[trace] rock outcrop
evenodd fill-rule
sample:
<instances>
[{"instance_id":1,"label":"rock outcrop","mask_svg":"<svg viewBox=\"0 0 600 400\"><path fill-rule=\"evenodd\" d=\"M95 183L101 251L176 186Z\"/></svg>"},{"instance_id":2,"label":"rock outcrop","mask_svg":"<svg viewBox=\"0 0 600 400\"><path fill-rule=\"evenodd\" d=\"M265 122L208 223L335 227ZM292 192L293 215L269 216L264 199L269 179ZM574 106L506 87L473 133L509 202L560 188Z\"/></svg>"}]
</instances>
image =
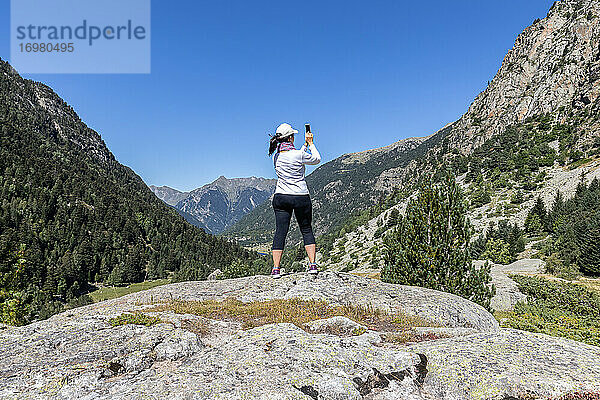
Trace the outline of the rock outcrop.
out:
<instances>
[{"instance_id":1,"label":"rock outcrop","mask_svg":"<svg viewBox=\"0 0 600 400\"><path fill-rule=\"evenodd\" d=\"M0 328L0 399L322 399L521 399L560 395L575 390L599 390L600 348L564 339L499 328L492 316L480 307L456 296L427 289L393 285L345 274L326 272L313 279L305 274L290 275L277 280L262 276L226 280L176 283L67 311L26 326ZM237 322L210 320L196 315L145 311L165 321L151 326L133 325L112 326L108 320L125 312L144 311L150 304L176 298L188 300L224 299L233 296L244 301L288 298L322 299L333 304L370 304L388 311L398 310L435 320L444 327L415 327L415 331L427 336L429 340L418 343L399 344L386 340L387 333L373 331L341 316L312 322L306 331L288 323L275 323L243 331ZM188 326L195 321L209 326L208 333L195 332Z\"/></svg>"},{"instance_id":2,"label":"rock outcrop","mask_svg":"<svg viewBox=\"0 0 600 400\"><path fill-rule=\"evenodd\" d=\"M600 348L566 339L503 328L500 332L477 334L409 345L402 349L425 354L428 360L428 372L422 390L436 399L532 399L556 397L575 390L584 391L600 391Z\"/></svg>"},{"instance_id":3,"label":"rock outcrop","mask_svg":"<svg viewBox=\"0 0 600 400\"><path fill-rule=\"evenodd\" d=\"M499 133L511 124L524 121L527 117L554 112L562 107L579 109L588 106L596 112L600 93L600 61L598 46L600 42L600 4L595 0L565 0L554 2L546 17L536 21L518 36L512 49L507 53L498 72L489 85L474 101L465 115L458 121L450 140L463 151L467 152L487 138ZM598 123L585 127L589 131L582 139L598 135Z\"/></svg>"},{"instance_id":4,"label":"rock outcrop","mask_svg":"<svg viewBox=\"0 0 600 400\"><path fill-rule=\"evenodd\" d=\"M428 289L386 283L376 280L367 279L348 274L325 271L314 282L307 274L293 274L285 276L278 280L274 280L266 276L261 276L215 281L194 281L177 283L158 287L121 298L120 302L130 302L132 298L141 302L150 302L159 299L175 298L185 300L223 299L233 297L245 302L284 298L320 299L332 304L346 304L373 305L385 311L401 311L407 314L421 317L446 327L458 327L473 328L484 331L489 330L497 330L499 326L495 318L482 307L455 295Z\"/></svg>"},{"instance_id":5,"label":"rock outcrop","mask_svg":"<svg viewBox=\"0 0 600 400\"><path fill-rule=\"evenodd\" d=\"M496 289L496 294L491 300L491 308L496 311L505 311L512 310L518 302L526 302L527 296L520 292L516 283L508 276L513 274L528 275L536 275L544 272L545 262L539 259L522 259L506 265L490 263L491 267L490 274L494 285ZM478 260L473 263L479 265L483 265L485 261Z\"/></svg>"}]
</instances>

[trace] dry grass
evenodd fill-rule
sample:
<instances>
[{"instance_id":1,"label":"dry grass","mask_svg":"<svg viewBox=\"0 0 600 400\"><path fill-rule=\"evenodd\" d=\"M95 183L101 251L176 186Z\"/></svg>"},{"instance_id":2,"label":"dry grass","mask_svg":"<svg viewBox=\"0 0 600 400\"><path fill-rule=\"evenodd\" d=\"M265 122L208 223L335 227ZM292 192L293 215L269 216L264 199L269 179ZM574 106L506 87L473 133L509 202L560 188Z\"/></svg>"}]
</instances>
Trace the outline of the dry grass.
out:
<instances>
[{"instance_id":1,"label":"dry grass","mask_svg":"<svg viewBox=\"0 0 600 400\"><path fill-rule=\"evenodd\" d=\"M437 326L422 318L410 316L400 313L388 314L372 307L353 305L331 305L324 301L295 299L280 299L245 303L233 298L228 298L223 301L212 300L200 301L189 301L173 300L145 310L158 312L165 311L170 311L181 314L191 314L217 320L242 322L242 328L247 329L273 323L292 323L303 329L308 322L337 316L343 316L368 327L373 330L384 331L403 331L416 326Z\"/></svg>"},{"instance_id":2,"label":"dry grass","mask_svg":"<svg viewBox=\"0 0 600 400\"><path fill-rule=\"evenodd\" d=\"M133 293L159 286L171 283L169 279L158 279L160 280L147 281L131 284L125 287L114 287L110 286L104 287L90 293L90 296L94 302L98 302L123 296L127 294Z\"/></svg>"},{"instance_id":3,"label":"dry grass","mask_svg":"<svg viewBox=\"0 0 600 400\"><path fill-rule=\"evenodd\" d=\"M381 280L380 273L381 272L358 272L350 271L349 273L360 277L364 277L372 279Z\"/></svg>"},{"instance_id":4,"label":"dry grass","mask_svg":"<svg viewBox=\"0 0 600 400\"><path fill-rule=\"evenodd\" d=\"M206 321L197 319L185 319L181 321L181 328L187 330L196 334L197 335L202 337L207 336L210 331L210 329Z\"/></svg>"}]
</instances>

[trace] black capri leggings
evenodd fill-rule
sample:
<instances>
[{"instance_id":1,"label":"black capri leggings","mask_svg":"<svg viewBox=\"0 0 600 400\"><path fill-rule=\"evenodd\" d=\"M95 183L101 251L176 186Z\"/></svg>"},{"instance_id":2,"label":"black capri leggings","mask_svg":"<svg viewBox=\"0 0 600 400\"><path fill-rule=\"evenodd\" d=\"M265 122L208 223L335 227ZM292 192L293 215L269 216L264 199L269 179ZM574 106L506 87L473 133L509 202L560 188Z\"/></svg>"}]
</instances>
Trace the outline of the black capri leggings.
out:
<instances>
[{"instance_id":1,"label":"black capri leggings","mask_svg":"<svg viewBox=\"0 0 600 400\"><path fill-rule=\"evenodd\" d=\"M289 228L292 212L294 212L303 237L304 245L315 244L315 239L313 233L311 224L312 220L312 203L309 195L293 195L276 193L273 198L272 203L275 214L276 222L276 230L272 247L273 250L284 250L285 241Z\"/></svg>"}]
</instances>

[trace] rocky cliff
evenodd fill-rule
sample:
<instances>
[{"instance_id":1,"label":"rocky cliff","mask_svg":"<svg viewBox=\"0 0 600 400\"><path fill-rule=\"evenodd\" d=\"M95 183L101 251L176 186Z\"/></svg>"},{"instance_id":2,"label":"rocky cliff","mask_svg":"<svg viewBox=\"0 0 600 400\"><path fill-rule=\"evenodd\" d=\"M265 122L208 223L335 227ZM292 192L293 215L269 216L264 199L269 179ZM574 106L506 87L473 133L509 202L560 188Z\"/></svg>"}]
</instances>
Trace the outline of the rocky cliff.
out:
<instances>
[{"instance_id":1,"label":"rocky cliff","mask_svg":"<svg viewBox=\"0 0 600 400\"><path fill-rule=\"evenodd\" d=\"M545 18L536 21L518 36L513 47L504 58L500 69L485 91L479 94L455 128L456 145L465 151L482 143L484 139L499 133L509 125L522 122L529 117L571 108L578 110L587 107L597 112L597 101L600 94L600 3L594 0L564 0L555 2ZM564 113L559 118L567 118ZM594 124L594 129L598 130L598 125Z\"/></svg>"},{"instance_id":2,"label":"rocky cliff","mask_svg":"<svg viewBox=\"0 0 600 400\"><path fill-rule=\"evenodd\" d=\"M429 158L439 157L447 160L453 151L457 150L462 154L471 154L487 140L502 133L511 125L523 123L529 118L547 114L552 115L552 122L572 124L574 131L568 145L573 150L589 150L600 133L600 3L595 0L562 0L554 3L545 18L537 20L517 36L514 46L506 55L499 70L486 89L478 95L464 115L450 126L444 137L442 146L437 146L429 151ZM382 174L378 183L382 187L403 184L412 172L421 167L421 160L415 160L406 168L388 170Z\"/></svg>"},{"instance_id":3,"label":"rocky cliff","mask_svg":"<svg viewBox=\"0 0 600 400\"><path fill-rule=\"evenodd\" d=\"M200 281L172 284L64 312L49 319L21 327L0 327L0 398L88 399L321 399L531 399L555 397L574 391L600 391L600 348L564 339L500 328L494 318L479 306L453 295L432 290L388 284L351 275L326 272L314 280L305 274L288 275L277 281L261 276L219 281ZM387 313L401 312L434 322L435 327L412 327L417 339L397 343L387 339L392 333L389 326L371 329L343 317L314 321L303 328L287 323L272 323L249 329L232 320L170 311L149 311L153 307L175 299L189 301L223 300L233 297L246 302L293 298L318 299L333 304L354 304L371 305ZM160 323L147 326L131 324L115 325L108 322L126 312L136 312L160 318Z\"/></svg>"}]
</instances>

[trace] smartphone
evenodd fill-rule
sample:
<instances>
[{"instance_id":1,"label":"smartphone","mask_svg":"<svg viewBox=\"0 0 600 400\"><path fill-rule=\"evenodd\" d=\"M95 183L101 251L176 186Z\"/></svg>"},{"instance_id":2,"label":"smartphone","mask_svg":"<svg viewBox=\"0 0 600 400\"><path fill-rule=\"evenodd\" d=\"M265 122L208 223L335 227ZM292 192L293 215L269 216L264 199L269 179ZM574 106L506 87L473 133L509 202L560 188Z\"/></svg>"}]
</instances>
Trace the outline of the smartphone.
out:
<instances>
[{"instance_id":1,"label":"smartphone","mask_svg":"<svg viewBox=\"0 0 600 400\"><path fill-rule=\"evenodd\" d=\"M311 124L307 123L305 125L305 133L310 133L311 131L310 125Z\"/></svg>"}]
</instances>

